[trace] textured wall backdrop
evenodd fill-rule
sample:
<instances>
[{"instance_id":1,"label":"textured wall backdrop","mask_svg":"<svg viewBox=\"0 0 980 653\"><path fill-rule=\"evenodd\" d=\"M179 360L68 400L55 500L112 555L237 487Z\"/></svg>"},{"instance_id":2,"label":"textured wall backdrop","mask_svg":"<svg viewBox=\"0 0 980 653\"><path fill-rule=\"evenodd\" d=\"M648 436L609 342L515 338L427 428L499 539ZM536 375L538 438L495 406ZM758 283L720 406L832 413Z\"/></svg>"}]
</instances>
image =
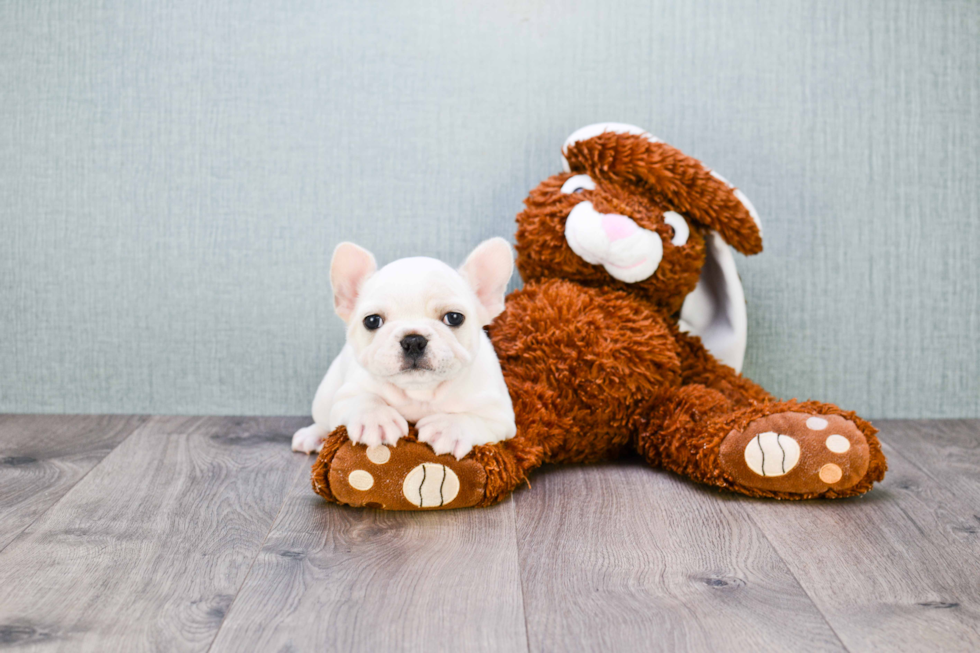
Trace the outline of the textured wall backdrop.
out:
<instances>
[{"instance_id":1,"label":"textured wall backdrop","mask_svg":"<svg viewBox=\"0 0 980 653\"><path fill-rule=\"evenodd\" d=\"M482 238L514 234L513 219L530 187L559 169L559 144L576 127L605 119L637 123L715 168L745 190L764 218L766 252L738 260L749 303L750 335L746 372L778 395L826 399L875 417L979 416L980 404L980 3L972 1L709 1L471 2L424 0L317 3L288 0L143 2L6 0L0 11L0 412L306 413L317 382L342 343L342 326L331 310L327 263L334 244L348 238L373 249L381 261L420 253L458 261Z\"/></svg>"}]
</instances>

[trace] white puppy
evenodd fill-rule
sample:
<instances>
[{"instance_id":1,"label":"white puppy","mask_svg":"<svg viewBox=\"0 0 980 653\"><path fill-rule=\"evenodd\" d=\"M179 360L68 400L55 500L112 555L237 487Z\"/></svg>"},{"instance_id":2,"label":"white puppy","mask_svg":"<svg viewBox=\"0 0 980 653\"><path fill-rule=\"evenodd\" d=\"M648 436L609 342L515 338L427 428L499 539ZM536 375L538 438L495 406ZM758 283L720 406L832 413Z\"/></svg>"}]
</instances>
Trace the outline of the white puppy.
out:
<instances>
[{"instance_id":1,"label":"white puppy","mask_svg":"<svg viewBox=\"0 0 980 653\"><path fill-rule=\"evenodd\" d=\"M469 256L458 271L440 261L422 256L397 260L378 271L374 255L352 243L342 243L335 249L331 265L331 279L336 313L347 323L347 344L330 367L316 393L311 411L315 424L297 431L292 440L292 450L309 453L320 450L324 438L335 428L344 424L353 443L394 445L400 437L407 435L409 421L416 424L419 440L430 444L437 454L451 453L461 459L476 445L500 441L515 436L516 428L512 404L497 357L483 328L504 309L504 293L514 268L511 247L502 237L484 241Z\"/></svg>"}]
</instances>

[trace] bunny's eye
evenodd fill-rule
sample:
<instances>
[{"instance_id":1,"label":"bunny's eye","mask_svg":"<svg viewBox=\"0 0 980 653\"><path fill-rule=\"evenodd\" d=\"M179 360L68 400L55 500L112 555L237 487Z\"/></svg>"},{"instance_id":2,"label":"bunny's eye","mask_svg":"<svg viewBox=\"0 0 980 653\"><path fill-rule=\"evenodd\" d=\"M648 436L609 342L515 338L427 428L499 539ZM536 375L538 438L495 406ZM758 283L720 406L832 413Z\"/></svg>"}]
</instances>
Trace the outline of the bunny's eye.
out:
<instances>
[{"instance_id":1,"label":"bunny's eye","mask_svg":"<svg viewBox=\"0 0 980 653\"><path fill-rule=\"evenodd\" d=\"M596 187L594 181L587 175L581 174L583 175L576 175L566 180L561 188L561 192L565 194L579 193L585 190L594 190Z\"/></svg>"},{"instance_id":2,"label":"bunny's eye","mask_svg":"<svg viewBox=\"0 0 980 653\"><path fill-rule=\"evenodd\" d=\"M688 225L684 218L679 214L672 211L664 213L664 222L673 228L673 235L671 239L672 244L676 246L681 246L687 243L690 234L690 230Z\"/></svg>"}]
</instances>

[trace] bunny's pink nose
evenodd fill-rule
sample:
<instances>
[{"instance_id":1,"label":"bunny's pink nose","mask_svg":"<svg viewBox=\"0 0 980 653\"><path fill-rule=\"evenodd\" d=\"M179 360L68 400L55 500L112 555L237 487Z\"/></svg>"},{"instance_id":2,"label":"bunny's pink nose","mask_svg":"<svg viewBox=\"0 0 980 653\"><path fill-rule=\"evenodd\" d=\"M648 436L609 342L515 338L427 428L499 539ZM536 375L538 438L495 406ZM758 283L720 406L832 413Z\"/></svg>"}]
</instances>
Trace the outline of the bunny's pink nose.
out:
<instances>
[{"instance_id":1,"label":"bunny's pink nose","mask_svg":"<svg viewBox=\"0 0 980 653\"><path fill-rule=\"evenodd\" d=\"M629 236L639 230L639 228L634 221L627 217L616 214L603 214L602 219L602 227L610 241L615 241Z\"/></svg>"}]
</instances>

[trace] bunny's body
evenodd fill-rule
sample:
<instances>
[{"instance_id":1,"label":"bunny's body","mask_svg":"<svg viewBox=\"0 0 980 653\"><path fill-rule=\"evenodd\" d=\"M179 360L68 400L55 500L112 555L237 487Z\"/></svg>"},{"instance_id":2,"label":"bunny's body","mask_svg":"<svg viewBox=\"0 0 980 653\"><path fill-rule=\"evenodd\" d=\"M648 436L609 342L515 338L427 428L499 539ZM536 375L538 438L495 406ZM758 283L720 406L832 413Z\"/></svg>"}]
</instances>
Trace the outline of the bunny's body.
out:
<instances>
[{"instance_id":1,"label":"bunny's body","mask_svg":"<svg viewBox=\"0 0 980 653\"><path fill-rule=\"evenodd\" d=\"M633 127L623 129L587 129L564 148L568 172L547 179L531 192L517 221L517 265L526 285L509 296L504 310L489 330L514 404L518 435L508 441L477 447L463 461L436 455L419 443L403 441L390 450L392 465L376 466L337 432L328 439L313 472L314 489L326 498L353 505L376 505L390 509L445 508L491 504L505 497L542 463L580 463L613 458L634 449L650 463L705 483L750 495L789 499L848 496L863 493L883 477L887 465L871 424L828 403L779 401L709 353L699 337L682 332L682 305L698 284L713 252L726 242L746 255L761 251L761 234L751 205L735 188L693 159ZM351 490L344 478L361 467L392 482L368 491ZM446 495L446 479L459 490ZM442 479L436 495L431 479Z\"/></svg>"}]
</instances>

